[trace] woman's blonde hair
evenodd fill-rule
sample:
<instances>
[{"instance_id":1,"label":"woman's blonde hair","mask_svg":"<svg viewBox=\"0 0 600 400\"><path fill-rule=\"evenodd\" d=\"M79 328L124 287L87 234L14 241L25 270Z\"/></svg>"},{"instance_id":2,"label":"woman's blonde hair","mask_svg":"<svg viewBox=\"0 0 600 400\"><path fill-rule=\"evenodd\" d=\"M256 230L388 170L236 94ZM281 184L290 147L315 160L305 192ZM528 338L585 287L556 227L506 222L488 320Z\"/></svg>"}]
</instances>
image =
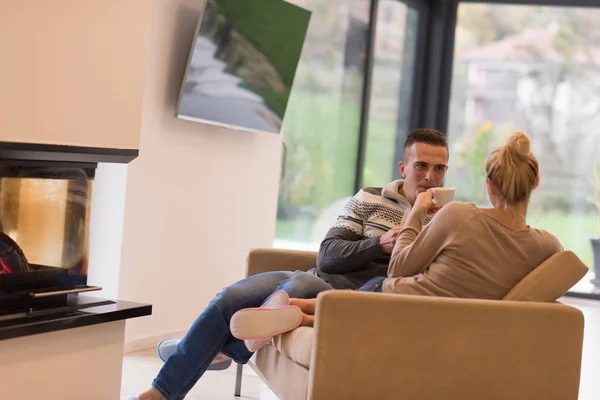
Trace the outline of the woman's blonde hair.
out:
<instances>
[{"instance_id":1,"label":"woman's blonde hair","mask_svg":"<svg viewBox=\"0 0 600 400\"><path fill-rule=\"evenodd\" d=\"M494 150L489 156L486 163L486 171L488 179L495 184L508 204L512 205L527 200L533 190L537 186L539 177L539 168L537 160L530 150L530 140L526 134L519 132L510 136L506 144Z\"/></svg>"}]
</instances>

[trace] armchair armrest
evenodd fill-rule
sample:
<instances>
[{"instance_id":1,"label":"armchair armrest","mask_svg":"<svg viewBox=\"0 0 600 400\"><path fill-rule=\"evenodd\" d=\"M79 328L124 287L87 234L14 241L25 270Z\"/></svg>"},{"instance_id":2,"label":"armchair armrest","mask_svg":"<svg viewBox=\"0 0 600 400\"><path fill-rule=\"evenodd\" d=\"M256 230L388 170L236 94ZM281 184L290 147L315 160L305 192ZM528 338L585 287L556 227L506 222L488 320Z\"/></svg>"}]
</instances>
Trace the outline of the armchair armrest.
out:
<instances>
[{"instance_id":1,"label":"armchair armrest","mask_svg":"<svg viewBox=\"0 0 600 400\"><path fill-rule=\"evenodd\" d=\"M275 249L252 249L247 256L246 269L246 277L265 272L276 271L294 271L299 270L306 271L316 266L317 252L287 250Z\"/></svg>"},{"instance_id":2,"label":"armchair armrest","mask_svg":"<svg viewBox=\"0 0 600 400\"><path fill-rule=\"evenodd\" d=\"M558 304L455 299L342 291L330 291L319 294L309 381L311 400L342 398L460 399L464 400L495 399L577 399L583 336L583 316L578 309Z\"/></svg>"}]
</instances>

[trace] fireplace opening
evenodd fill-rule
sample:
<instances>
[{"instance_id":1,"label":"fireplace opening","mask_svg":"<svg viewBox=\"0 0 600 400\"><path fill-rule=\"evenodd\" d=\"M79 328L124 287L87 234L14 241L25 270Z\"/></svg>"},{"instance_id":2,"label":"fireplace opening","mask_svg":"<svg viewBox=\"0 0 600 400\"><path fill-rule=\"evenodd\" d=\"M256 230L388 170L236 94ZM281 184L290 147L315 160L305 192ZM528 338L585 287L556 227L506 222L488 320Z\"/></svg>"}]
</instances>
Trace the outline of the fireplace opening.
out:
<instances>
[{"instance_id":1,"label":"fireplace opening","mask_svg":"<svg viewBox=\"0 0 600 400\"><path fill-rule=\"evenodd\" d=\"M54 306L67 303L67 294L100 289L87 286L90 209L96 164L47 162L40 166L33 162L21 161L14 163L4 161L0 168L0 309L7 308L22 310L45 305Z\"/></svg>"}]
</instances>

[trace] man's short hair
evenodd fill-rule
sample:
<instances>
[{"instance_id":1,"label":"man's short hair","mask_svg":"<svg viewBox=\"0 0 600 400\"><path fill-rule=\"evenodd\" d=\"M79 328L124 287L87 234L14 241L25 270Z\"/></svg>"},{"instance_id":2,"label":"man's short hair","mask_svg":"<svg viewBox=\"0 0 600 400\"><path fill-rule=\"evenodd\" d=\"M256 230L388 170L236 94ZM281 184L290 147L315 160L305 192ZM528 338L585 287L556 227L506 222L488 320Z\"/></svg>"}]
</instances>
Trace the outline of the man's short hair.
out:
<instances>
[{"instance_id":1,"label":"man's short hair","mask_svg":"<svg viewBox=\"0 0 600 400\"><path fill-rule=\"evenodd\" d=\"M404 145L403 156L403 160L406 160L407 156L406 155L408 149L415 143L423 143L428 144L434 146L444 146L448 151L448 146L446 138L444 134L438 131L433 129L423 128L418 128L409 133L407 137Z\"/></svg>"}]
</instances>

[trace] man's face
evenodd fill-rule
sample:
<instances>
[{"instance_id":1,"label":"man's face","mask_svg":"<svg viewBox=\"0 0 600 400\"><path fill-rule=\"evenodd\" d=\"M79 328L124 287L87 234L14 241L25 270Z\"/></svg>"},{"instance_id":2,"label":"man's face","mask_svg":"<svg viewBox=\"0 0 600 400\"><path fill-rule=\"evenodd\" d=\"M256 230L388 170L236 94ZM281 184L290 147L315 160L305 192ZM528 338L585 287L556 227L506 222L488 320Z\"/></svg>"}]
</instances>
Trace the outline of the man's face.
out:
<instances>
[{"instance_id":1,"label":"man's face","mask_svg":"<svg viewBox=\"0 0 600 400\"><path fill-rule=\"evenodd\" d=\"M411 204L414 204L419 193L424 192L431 188L441 186L447 169L448 155L447 149L443 146L435 146L423 143L414 143L405 153L405 160L399 162L399 169L401 174L404 178L404 184L402 193Z\"/></svg>"}]
</instances>

